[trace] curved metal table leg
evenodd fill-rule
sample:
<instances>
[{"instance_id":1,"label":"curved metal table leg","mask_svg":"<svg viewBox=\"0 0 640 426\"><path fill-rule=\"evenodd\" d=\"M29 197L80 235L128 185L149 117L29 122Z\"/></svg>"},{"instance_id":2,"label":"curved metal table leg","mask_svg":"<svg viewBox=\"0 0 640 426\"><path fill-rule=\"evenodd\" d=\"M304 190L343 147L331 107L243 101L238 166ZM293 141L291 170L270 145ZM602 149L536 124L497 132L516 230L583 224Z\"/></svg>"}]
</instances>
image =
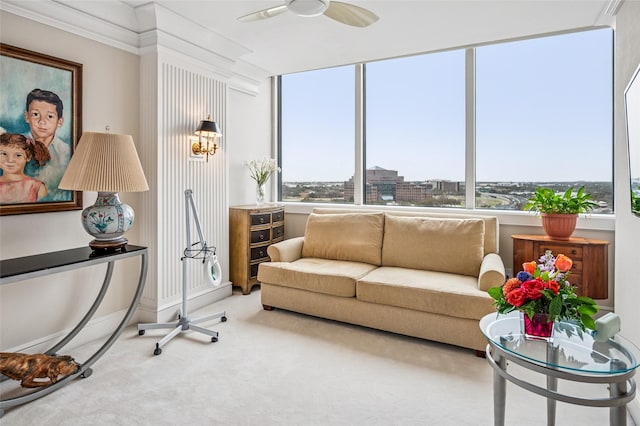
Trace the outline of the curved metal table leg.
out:
<instances>
[{"instance_id":1,"label":"curved metal table leg","mask_svg":"<svg viewBox=\"0 0 640 426\"><path fill-rule=\"evenodd\" d=\"M6 409L29 402L49 394L64 386L78 377L88 378L92 373L91 366L112 346L129 322L140 300L146 279L148 264L148 252L145 247L143 250L128 254L123 253L122 257L141 256L140 272L136 292L126 313L116 329L101 347L83 363L77 372L45 387L38 388L31 392L20 396L0 401L0 418L4 415ZM93 316L103 300L111 280L115 262L118 258L109 261L102 286L94 302L87 312L77 325L73 328L71 332L45 353L52 355L62 348L82 330ZM65 270L76 269L65 266L48 273L53 273ZM92 265L96 263L104 263L105 261L98 262L89 260L84 266ZM38 275L47 275L45 272Z\"/></svg>"}]
</instances>

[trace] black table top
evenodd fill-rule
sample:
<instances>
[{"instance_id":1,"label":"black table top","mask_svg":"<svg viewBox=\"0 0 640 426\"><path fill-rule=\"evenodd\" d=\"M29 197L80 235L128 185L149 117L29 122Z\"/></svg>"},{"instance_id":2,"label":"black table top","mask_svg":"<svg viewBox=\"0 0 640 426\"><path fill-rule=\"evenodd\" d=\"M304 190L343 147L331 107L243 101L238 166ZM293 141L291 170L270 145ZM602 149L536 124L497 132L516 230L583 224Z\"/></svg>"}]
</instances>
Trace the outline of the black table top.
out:
<instances>
[{"instance_id":1,"label":"black table top","mask_svg":"<svg viewBox=\"0 0 640 426\"><path fill-rule=\"evenodd\" d=\"M133 245L127 245L120 251L109 251L103 250L94 252L90 247L86 246L77 248L45 253L22 257L0 260L0 278L3 279L16 276L34 273L40 271L68 266L91 261L106 262L112 260L116 257L120 257L146 250L146 247Z\"/></svg>"}]
</instances>

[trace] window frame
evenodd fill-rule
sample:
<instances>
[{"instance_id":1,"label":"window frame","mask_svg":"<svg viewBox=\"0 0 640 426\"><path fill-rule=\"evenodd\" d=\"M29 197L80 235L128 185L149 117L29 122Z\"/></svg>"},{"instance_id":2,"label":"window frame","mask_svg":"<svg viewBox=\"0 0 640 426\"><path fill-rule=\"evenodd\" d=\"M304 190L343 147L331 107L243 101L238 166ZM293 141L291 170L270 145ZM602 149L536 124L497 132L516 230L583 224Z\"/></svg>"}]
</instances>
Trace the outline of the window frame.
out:
<instances>
[{"instance_id":1,"label":"window frame","mask_svg":"<svg viewBox=\"0 0 640 426\"><path fill-rule=\"evenodd\" d=\"M602 29L609 29L612 33L612 43L615 42L612 28L608 26L598 26L593 28L544 34L523 38L502 40L494 42L477 44L431 52L424 52L418 54L430 54L448 50L465 50L465 206L461 208L392 206L365 204L364 184L366 180L365 154L366 148L366 62L353 64L355 83L355 123L354 146L355 154L354 177L354 202L346 204L320 203L310 203L282 201L282 177L278 173L277 192L278 202L284 204L286 213L301 214L310 214L314 208L341 208L389 211L428 212L446 214L465 214L497 217L501 225L526 226L540 226L539 217L527 211L476 209L476 72L476 49L483 46ZM281 110L281 74L272 79L275 113L273 119L274 128L273 151L281 164L282 135L280 131L282 123ZM615 230L615 209L614 213L589 215L578 219L578 229L611 231ZM612 162L614 161L615 127L612 118L611 135ZM615 203L615 168L612 164L612 190ZM614 101L614 72L612 72L611 91L612 106ZM612 68L616 62L612 56ZM612 47L612 55L616 54Z\"/></svg>"}]
</instances>

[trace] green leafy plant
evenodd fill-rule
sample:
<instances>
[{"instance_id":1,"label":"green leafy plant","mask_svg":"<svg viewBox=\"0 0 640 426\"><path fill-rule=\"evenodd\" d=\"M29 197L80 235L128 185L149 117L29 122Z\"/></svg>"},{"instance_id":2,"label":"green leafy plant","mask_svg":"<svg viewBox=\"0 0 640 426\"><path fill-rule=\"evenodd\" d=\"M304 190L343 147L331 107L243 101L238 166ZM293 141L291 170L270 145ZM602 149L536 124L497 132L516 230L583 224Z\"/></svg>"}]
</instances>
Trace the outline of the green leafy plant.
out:
<instances>
[{"instance_id":1,"label":"green leafy plant","mask_svg":"<svg viewBox=\"0 0 640 426\"><path fill-rule=\"evenodd\" d=\"M636 196L632 189L631 191L631 208L634 213L636 213L640 214L640 196ZM638 190L640 190L640 186L639 185Z\"/></svg>"},{"instance_id":2,"label":"green leafy plant","mask_svg":"<svg viewBox=\"0 0 640 426\"><path fill-rule=\"evenodd\" d=\"M564 320L577 323L582 330L589 329L595 330L595 323L592 316L600 310L592 298L576 295L576 287L571 285L568 280L573 263L571 259L564 255L560 254L555 258L551 251L547 250L537 263L533 261L523 263L523 269L516 276L507 280L504 285L490 288L487 293L494 299L494 303L498 312L504 314L517 310L525 313L530 319L537 313L544 313L549 315L549 321Z\"/></svg>"},{"instance_id":3,"label":"green leafy plant","mask_svg":"<svg viewBox=\"0 0 640 426\"><path fill-rule=\"evenodd\" d=\"M597 204L592 199L591 194L585 192L584 186L581 186L575 194L572 187L568 188L564 193L557 193L553 190L549 188L538 187L533 195L523 209L541 213L562 214L570 214L589 213Z\"/></svg>"}]
</instances>

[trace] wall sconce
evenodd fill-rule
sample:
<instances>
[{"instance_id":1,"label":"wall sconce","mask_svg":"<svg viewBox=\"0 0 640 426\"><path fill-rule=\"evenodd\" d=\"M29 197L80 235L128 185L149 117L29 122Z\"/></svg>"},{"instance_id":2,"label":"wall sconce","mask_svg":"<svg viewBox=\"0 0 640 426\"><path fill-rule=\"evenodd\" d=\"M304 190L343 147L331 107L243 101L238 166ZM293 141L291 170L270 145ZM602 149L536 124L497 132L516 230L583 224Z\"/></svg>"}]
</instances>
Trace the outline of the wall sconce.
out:
<instances>
[{"instance_id":1,"label":"wall sconce","mask_svg":"<svg viewBox=\"0 0 640 426\"><path fill-rule=\"evenodd\" d=\"M194 142L191 147L193 155L206 155L206 161L208 162L209 155L214 155L218 147L215 139L222 134L218 125L215 121L211 121L210 115L208 115L207 119L201 121L195 132L198 136L198 142ZM206 148L203 144L202 138L206 138Z\"/></svg>"}]
</instances>

